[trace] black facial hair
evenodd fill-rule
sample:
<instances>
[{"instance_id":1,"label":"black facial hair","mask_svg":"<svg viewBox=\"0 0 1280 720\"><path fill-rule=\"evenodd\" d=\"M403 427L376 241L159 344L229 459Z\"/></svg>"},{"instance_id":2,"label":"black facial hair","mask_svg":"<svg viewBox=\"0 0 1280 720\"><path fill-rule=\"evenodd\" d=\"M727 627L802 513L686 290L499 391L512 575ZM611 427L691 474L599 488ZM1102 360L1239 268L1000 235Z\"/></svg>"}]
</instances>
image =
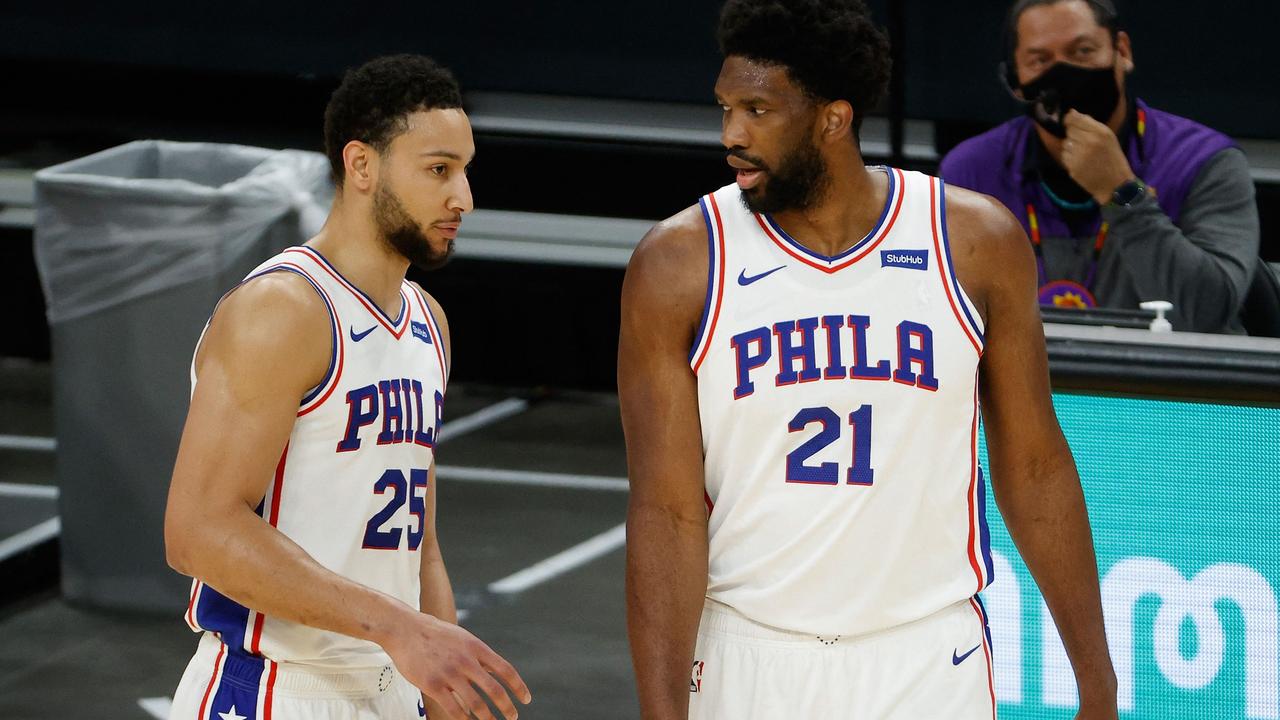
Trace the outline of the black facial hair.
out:
<instances>
[{"instance_id":1,"label":"black facial hair","mask_svg":"<svg viewBox=\"0 0 1280 720\"><path fill-rule=\"evenodd\" d=\"M414 266L425 271L436 270L448 263L454 249L454 241L450 239L443 252L436 251L422 229L421 225L410 216L396 194L391 190L386 182L381 182L375 191L373 199L373 212L378 233L387 246L406 259Z\"/></svg>"},{"instance_id":2,"label":"black facial hair","mask_svg":"<svg viewBox=\"0 0 1280 720\"><path fill-rule=\"evenodd\" d=\"M782 161L775 170L771 171L764 167L767 173L764 185L744 191L741 197L745 206L752 212L771 214L791 210L804 210L818 202L825 192L829 182L826 165L817 147L806 134L802 134L790 152L785 153Z\"/></svg>"}]
</instances>

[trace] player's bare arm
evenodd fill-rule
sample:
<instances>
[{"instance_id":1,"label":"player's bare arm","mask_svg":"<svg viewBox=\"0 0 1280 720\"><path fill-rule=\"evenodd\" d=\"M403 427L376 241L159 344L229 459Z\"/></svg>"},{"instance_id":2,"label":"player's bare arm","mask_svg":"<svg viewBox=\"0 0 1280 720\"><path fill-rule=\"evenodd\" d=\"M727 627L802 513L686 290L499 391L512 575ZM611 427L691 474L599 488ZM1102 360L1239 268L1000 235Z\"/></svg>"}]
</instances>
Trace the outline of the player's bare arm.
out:
<instances>
[{"instance_id":1,"label":"player's bare arm","mask_svg":"<svg viewBox=\"0 0 1280 720\"><path fill-rule=\"evenodd\" d=\"M387 651L406 678L430 695L451 702L455 692L469 708L485 707L471 683L484 689L495 672L524 700L528 692L513 668L466 631L325 569L296 544L255 513L295 423L299 400L325 376L332 350L326 306L307 281L290 273L273 273L251 281L229 295L217 309L196 357L198 379L175 466L166 514L165 536L168 560L177 571L200 579L229 597L264 614L376 642ZM466 719L461 708L444 717ZM477 717L492 718L486 708Z\"/></svg>"},{"instance_id":2,"label":"player's bare arm","mask_svg":"<svg viewBox=\"0 0 1280 720\"><path fill-rule=\"evenodd\" d=\"M639 244L629 264L623 287L618 382L631 488L628 508L626 585L628 628L642 716L646 720L684 720L688 713L688 684L697 631L705 595L708 559L703 462L696 382L688 357L705 301L708 262L707 231L699 210L695 206L654 227Z\"/></svg>"},{"instance_id":3,"label":"player's bare arm","mask_svg":"<svg viewBox=\"0 0 1280 720\"><path fill-rule=\"evenodd\" d=\"M989 450L991 481L997 503L1011 535L1039 587L1059 629L1080 690L1080 718L1116 718L1116 683L1104 632L1096 561L1084 497L1072 456L1058 424L1052 404L1044 336L1036 298L1036 273L1032 251L1020 225L1004 207L987 197L960 189L947 187L948 228L960 281L977 305L985 323L985 350L980 366L982 410Z\"/></svg>"}]
</instances>

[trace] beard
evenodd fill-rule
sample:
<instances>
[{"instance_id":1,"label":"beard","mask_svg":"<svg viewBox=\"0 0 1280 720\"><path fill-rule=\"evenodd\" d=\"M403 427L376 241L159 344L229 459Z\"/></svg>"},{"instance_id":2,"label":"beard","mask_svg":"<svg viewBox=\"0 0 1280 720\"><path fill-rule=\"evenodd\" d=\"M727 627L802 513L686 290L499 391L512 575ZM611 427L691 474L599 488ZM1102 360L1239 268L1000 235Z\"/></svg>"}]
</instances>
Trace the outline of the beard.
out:
<instances>
[{"instance_id":1,"label":"beard","mask_svg":"<svg viewBox=\"0 0 1280 720\"><path fill-rule=\"evenodd\" d=\"M373 212L378 234L389 248L407 260L414 266L425 271L435 270L447 264L454 250L454 241L450 238L442 252L435 249L419 223L410 216L396 194L391 190L386 182L381 182L373 195Z\"/></svg>"},{"instance_id":2,"label":"beard","mask_svg":"<svg viewBox=\"0 0 1280 720\"><path fill-rule=\"evenodd\" d=\"M815 144L806 136L802 135L796 144L784 157L776 170L772 170L758 159L747 156L736 150L729 150L731 154L755 164L767 173L766 182L757 187L743 191L741 197L743 204L754 213L771 214L791 210L805 210L820 200L825 191L829 180L825 163Z\"/></svg>"}]
</instances>

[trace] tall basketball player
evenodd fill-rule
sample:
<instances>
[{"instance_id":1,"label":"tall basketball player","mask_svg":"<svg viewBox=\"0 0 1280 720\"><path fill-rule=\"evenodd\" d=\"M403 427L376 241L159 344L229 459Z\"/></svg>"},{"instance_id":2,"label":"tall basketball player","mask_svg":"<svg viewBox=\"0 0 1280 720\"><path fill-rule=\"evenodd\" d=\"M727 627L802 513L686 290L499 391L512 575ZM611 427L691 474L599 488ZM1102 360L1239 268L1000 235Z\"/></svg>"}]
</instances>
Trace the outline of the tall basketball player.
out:
<instances>
[{"instance_id":1,"label":"tall basketball player","mask_svg":"<svg viewBox=\"0 0 1280 720\"><path fill-rule=\"evenodd\" d=\"M466 170L475 152L471 130L452 74L425 57L404 55L377 59L347 74L326 108L324 140L338 190L330 216L318 236L265 262L222 300L204 332L193 361L193 394L171 484L165 528L168 559L173 568L194 578L186 622L203 636L174 698L172 718L186 720L413 718L493 718L484 695L510 720L517 713L499 678L524 703L530 694L514 668L456 623L456 611L436 535L434 454L449 366L449 331L439 304L404 276L410 263L431 270L447 261L463 214L473 208Z\"/></svg>"},{"instance_id":2,"label":"tall basketball player","mask_svg":"<svg viewBox=\"0 0 1280 720\"><path fill-rule=\"evenodd\" d=\"M889 72L887 43L860 0L728 0L718 31L724 60L714 92L723 109L722 139L737 180L653 228L638 246L625 279L618 375L632 487L628 516L627 587L629 629L643 719L992 718L995 711L989 632L978 593L993 579L984 514L985 480L977 459L979 398L989 442L992 483L1004 517L1057 622L1079 684L1082 718L1116 718L1115 681L1104 636L1096 565L1081 486L1052 408L1032 257L1018 224L999 203L915 172L863 165L858 136L861 120L883 94Z\"/></svg>"}]
</instances>

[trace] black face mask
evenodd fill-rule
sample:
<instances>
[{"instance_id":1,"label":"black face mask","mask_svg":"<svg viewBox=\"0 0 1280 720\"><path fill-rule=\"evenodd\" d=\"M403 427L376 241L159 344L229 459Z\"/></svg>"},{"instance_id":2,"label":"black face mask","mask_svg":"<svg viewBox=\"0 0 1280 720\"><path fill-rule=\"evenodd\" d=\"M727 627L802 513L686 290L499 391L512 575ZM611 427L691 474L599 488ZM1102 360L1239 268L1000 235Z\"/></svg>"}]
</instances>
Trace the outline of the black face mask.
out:
<instances>
[{"instance_id":1,"label":"black face mask","mask_svg":"<svg viewBox=\"0 0 1280 720\"><path fill-rule=\"evenodd\" d=\"M1063 123L1066 113L1073 109L1104 123L1108 122L1120 99L1120 91L1115 78L1113 67L1087 68L1059 61L1034 80L1021 86L1022 101L1026 103L1027 114L1048 132L1060 138L1066 136L1066 129Z\"/></svg>"}]
</instances>

